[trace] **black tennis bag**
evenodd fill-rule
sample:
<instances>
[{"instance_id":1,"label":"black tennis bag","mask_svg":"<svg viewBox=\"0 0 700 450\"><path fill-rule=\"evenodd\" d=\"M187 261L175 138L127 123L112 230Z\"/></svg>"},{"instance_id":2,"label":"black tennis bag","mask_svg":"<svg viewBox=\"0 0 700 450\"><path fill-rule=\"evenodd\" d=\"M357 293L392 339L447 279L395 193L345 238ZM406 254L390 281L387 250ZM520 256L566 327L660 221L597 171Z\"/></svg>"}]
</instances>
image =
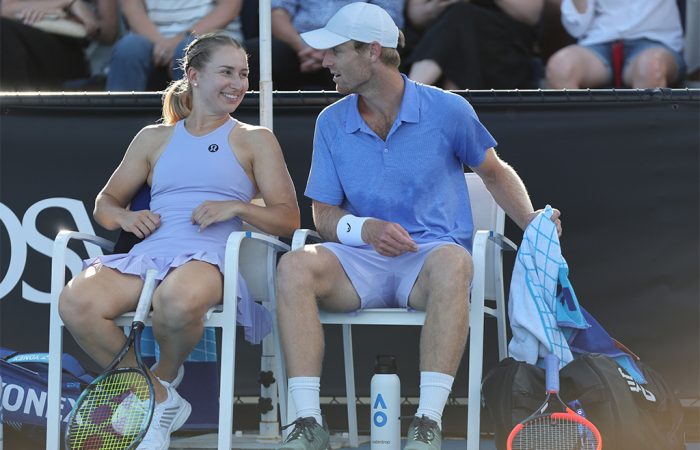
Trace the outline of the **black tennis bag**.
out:
<instances>
[{"instance_id":1,"label":"black tennis bag","mask_svg":"<svg viewBox=\"0 0 700 450\"><path fill-rule=\"evenodd\" d=\"M647 380L646 384L640 385L612 359L604 355L588 354L575 359L560 371L561 398L568 403L578 400L585 415L600 431L604 450L684 450L683 412L679 401L659 373L641 362L636 363ZM508 435L515 425L526 418L541 405L545 397L544 371L536 366L506 358L485 377L482 389L485 406L493 423L496 439L496 448L505 450Z\"/></svg>"}]
</instances>

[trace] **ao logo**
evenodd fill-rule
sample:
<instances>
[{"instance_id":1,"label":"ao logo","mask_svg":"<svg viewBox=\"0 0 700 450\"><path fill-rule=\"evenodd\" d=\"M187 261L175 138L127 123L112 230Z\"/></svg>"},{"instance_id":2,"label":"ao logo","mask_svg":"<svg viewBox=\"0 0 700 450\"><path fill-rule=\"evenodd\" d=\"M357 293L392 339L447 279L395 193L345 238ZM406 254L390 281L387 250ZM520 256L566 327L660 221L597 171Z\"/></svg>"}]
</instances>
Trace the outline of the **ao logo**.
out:
<instances>
[{"instance_id":1,"label":"ao logo","mask_svg":"<svg viewBox=\"0 0 700 450\"><path fill-rule=\"evenodd\" d=\"M17 284L21 280L27 259L27 246L46 256L51 257L54 236L44 236L37 230L37 218L42 211L52 208L61 208L67 210L73 218L78 231L93 234L94 232L90 219L82 202L74 199L57 197L42 200L29 207L20 222L17 216L5 205L0 202L0 220L10 239L10 259L7 271L0 282L0 299L4 298ZM37 303L50 303L50 293L37 290L22 280L22 297L26 300ZM66 257L66 264L73 277L82 270L82 261L79 255L70 249ZM86 244L86 249L89 257L94 257L102 255L100 247L90 244Z\"/></svg>"},{"instance_id":2,"label":"ao logo","mask_svg":"<svg viewBox=\"0 0 700 450\"><path fill-rule=\"evenodd\" d=\"M373 408L376 412L374 413L373 418L374 425L378 427L382 427L386 425L387 421L387 414L379 409L387 410L386 402L385 403L381 394L378 394L374 403Z\"/></svg>"}]
</instances>

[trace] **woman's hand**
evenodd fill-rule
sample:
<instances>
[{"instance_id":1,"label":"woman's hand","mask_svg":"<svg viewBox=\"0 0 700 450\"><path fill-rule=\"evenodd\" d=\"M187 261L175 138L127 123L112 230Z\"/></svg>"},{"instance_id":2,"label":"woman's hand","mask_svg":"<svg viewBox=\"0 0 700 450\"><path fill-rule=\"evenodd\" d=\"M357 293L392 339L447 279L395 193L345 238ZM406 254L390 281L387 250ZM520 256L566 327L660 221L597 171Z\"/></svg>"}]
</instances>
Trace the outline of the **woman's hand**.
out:
<instances>
[{"instance_id":1,"label":"woman's hand","mask_svg":"<svg viewBox=\"0 0 700 450\"><path fill-rule=\"evenodd\" d=\"M16 15L17 20L21 22L26 25L31 25L45 17L60 18L66 15L64 11L60 9L50 8L44 9L30 8L19 11Z\"/></svg>"},{"instance_id":2,"label":"woman's hand","mask_svg":"<svg viewBox=\"0 0 700 450\"><path fill-rule=\"evenodd\" d=\"M69 7L69 12L80 22L85 26L88 38L92 38L100 32L99 21L91 7L83 0L74 0Z\"/></svg>"},{"instance_id":3,"label":"woman's hand","mask_svg":"<svg viewBox=\"0 0 700 450\"><path fill-rule=\"evenodd\" d=\"M206 201L200 204L192 213L192 224L199 224L199 230L200 232L210 225L214 223L230 220L238 215L238 209L239 201L231 200L233 201Z\"/></svg>"},{"instance_id":4,"label":"woman's hand","mask_svg":"<svg viewBox=\"0 0 700 450\"><path fill-rule=\"evenodd\" d=\"M117 220L121 228L125 231L130 232L142 239L153 233L160 225L160 215L149 210L141 210L139 211L125 211Z\"/></svg>"}]
</instances>

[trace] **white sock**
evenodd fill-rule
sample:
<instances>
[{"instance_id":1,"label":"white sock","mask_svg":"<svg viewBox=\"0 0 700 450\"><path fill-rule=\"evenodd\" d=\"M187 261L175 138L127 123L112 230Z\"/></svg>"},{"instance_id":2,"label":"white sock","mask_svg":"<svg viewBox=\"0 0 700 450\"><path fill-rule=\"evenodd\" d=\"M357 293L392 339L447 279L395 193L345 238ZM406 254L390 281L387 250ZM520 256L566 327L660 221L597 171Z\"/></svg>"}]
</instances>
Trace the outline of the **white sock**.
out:
<instances>
[{"instance_id":1,"label":"white sock","mask_svg":"<svg viewBox=\"0 0 700 450\"><path fill-rule=\"evenodd\" d=\"M322 426L322 421L320 405L320 377L293 377L288 380L288 389L296 408L296 417L289 419L293 420L300 417L311 417L315 418L318 424Z\"/></svg>"},{"instance_id":2,"label":"white sock","mask_svg":"<svg viewBox=\"0 0 700 450\"><path fill-rule=\"evenodd\" d=\"M424 415L437 422L441 430L442 426L441 421L443 411L452 388L454 377L443 373L422 371L421 373L419 406L415 416L421 417Z\"/></svg>"}]
</instances>

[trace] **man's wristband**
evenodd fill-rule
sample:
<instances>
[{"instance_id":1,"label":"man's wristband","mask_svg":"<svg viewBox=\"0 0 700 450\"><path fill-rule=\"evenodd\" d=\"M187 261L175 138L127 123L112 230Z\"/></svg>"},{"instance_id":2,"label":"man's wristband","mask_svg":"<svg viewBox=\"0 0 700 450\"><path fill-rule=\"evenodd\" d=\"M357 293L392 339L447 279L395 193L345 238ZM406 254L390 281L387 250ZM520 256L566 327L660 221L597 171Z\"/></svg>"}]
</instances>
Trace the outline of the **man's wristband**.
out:
<instances>
[{"instance_id":1,"label":"man's wristband","mask_svg":"<svg viewBox=\"0 0 700 450\"><path fill-rule=\"evenodd\" d=\"M369 217L357 217L351 214L347 214L338 221L336 232L339 242L351 246L359 246L366 245L362 238L362 227L365 221L369 219Z\"/></svg>"}]
</instances>

